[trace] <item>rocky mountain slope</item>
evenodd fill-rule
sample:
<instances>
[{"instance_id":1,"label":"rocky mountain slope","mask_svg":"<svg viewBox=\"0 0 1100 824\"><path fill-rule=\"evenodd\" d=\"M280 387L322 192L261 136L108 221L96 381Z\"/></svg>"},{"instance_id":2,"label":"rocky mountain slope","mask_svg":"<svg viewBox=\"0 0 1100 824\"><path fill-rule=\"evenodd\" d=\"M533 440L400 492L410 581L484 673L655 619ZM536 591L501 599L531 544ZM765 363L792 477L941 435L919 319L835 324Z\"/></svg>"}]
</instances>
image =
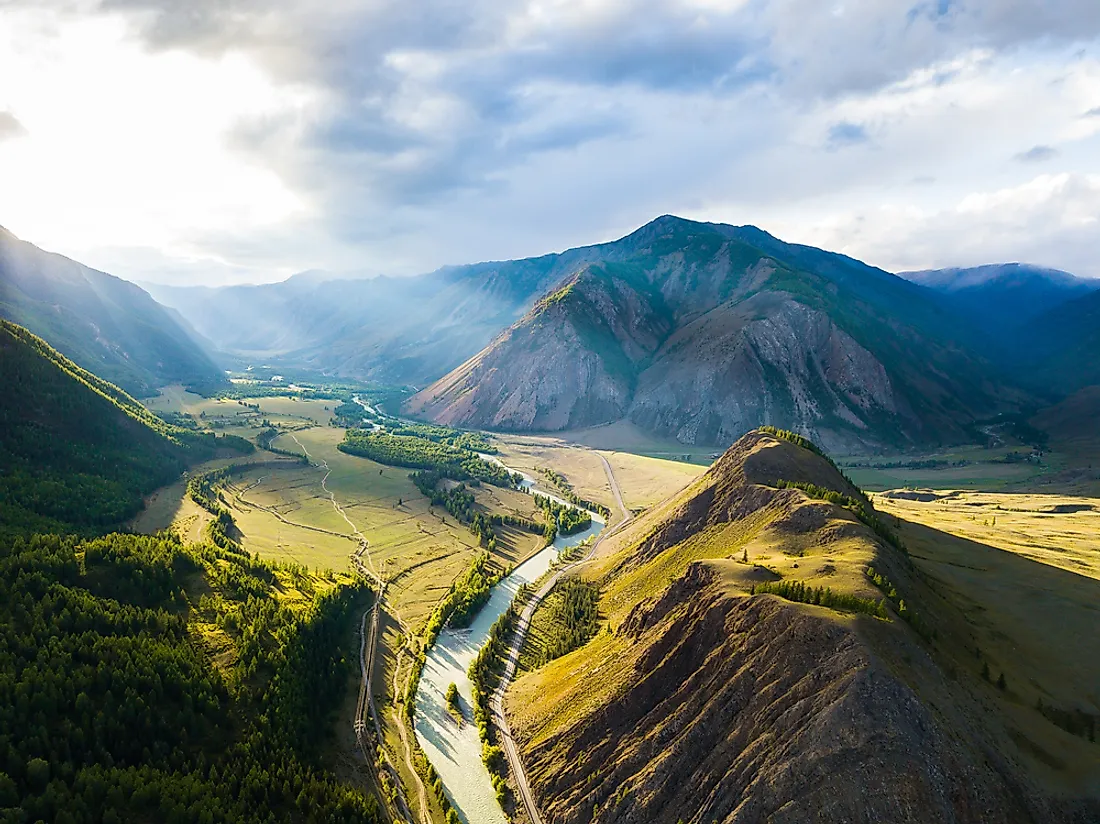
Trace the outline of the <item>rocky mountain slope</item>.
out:
<instances>
[{"instance_id":1,"label":"rocky mountain slope","mask_svg":"<svg viewBox=\"0 0 1100 824\"><path fill-rule=\"evenodd\" d=\"M1087 822L1100 814L1095 746L1066 734L977 674L971 621L902 550L879 537L890 533L863 498L824 457L771 433L753 432L741 439L699 480L607 541L584 575L599 584L602 630L584 646L515 682L507 697L507 709L541 812L556 824L627 822L922 822ZM1081 759L1091 779L1069 791L1047 782L1059 747L1066 758ZM814 486L836 490L832 504ZM780 481L806 484L811 496ZM1029 712L1037 719L1038 732L1024 720Z\"/></svg>"},{"instance_id":2,"label":"rocky mountain slope","mask_svg":"<svg viewBox=\"0 0 1100 824\"><path fill-rule=\"evenodd\" d=\"M830 446L961 440L967 423L1009 406L1021 395L1006 387L993 366L974 355L966 324L925 289L842 256L783 243L755 228L702 224L666 216L602 251L614 263L592 264L543 299L479 354L414 397L406 408L412 414L455 425L521 431L570 429L626 418L656 434L690 443L727 443L756 426L769 423L813 434Z\"/></svg>"},{"instance_id":3,"label":"rocky mountain slope","mask_svg":"<svg viewBox=\"0 0 1100 824\"><path fill-rule=\"evenodd\" d=\"M224 384L224 375L176 319L145 292L133 284L26 243L0 227L0 316L31 330L82 367L139 397L154 394L158 387L172 383L215 385Z\"/></svg>"}]
</instances>

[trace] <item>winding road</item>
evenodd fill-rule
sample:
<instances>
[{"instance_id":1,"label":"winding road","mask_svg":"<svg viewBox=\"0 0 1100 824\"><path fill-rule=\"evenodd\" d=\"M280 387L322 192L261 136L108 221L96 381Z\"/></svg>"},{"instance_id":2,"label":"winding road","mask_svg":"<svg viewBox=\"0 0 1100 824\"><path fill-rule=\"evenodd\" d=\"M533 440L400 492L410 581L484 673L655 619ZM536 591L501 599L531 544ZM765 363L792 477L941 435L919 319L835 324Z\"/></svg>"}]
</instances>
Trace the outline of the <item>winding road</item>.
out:
<instances>
[{"instance_id":1,"label":"winding road","mask_svg":"<svg viewBox=\"0 0 1100 824\"><path fill-rule=\"evenodd\" d=\"M490 706L494 722L500 734L501 743L517 785L519 792L532 824L544 824L538 810L518 750L503 709L503 700L506 689L515 674L521 650L534 613L539 605L563 576L572 571L592 558L603 541L623 528L632 518L631 512L626 508L621 491L610 464L603 454L596 453L601 460L616 503L623 516L617 524L600 535L583 557L556 570L537 591L520 616L512 644L509 650L504 673L490 701Z\"/></svg>"}]
</instances>

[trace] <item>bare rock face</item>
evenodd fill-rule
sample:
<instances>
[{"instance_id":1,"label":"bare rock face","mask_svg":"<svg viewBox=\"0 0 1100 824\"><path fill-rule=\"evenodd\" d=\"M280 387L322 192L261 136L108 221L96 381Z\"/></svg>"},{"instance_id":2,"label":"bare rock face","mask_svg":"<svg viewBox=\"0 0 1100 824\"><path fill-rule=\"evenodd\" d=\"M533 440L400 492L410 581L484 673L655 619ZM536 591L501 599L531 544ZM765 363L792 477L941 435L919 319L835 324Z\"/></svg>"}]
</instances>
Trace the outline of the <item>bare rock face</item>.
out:
<instances>
[{"instance_id":1,"label":"bare rock face","mask_svg":"<svg viewBox=\"0 0 1100 824\"><path fill-rule=\"evenodd\" d=\"M505 332L485 351L413 399L408 410L447 424L510 430L558 430L623 418L629 407L638 365L652 353L669 331L669 322L659 310L660 301L635 288L607 266L596 272L586 268L559 290L540 302L522 321Z\"/></svg>"},{"instance_id":2,"label":"bare rock face","mask_svg":"<svg viewBox=\"0 0 1100 824\"><path fill-rule=\"evenodd\" d=\"M691 443L728 442L756 426L777 422L800 431L813 432L838 426L866 432L873 416L912 416L904 401L897 397L883 364L822 313L778 294L759 294L740 304L720 306L673 334L640 379L630 411L630 420L658 433Z\"/></svg>"}]
</instances>

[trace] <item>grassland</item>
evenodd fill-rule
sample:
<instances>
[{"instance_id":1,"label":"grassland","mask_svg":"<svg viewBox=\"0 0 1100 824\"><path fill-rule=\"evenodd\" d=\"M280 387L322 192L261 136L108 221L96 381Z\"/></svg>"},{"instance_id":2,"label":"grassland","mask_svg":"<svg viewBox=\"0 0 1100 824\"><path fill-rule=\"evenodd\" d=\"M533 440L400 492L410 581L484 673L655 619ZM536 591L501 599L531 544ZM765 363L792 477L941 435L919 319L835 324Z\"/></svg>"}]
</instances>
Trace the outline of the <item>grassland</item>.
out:
<instances>
[{"instance_id":1,"label":"grassland","mask_svg":"<svg viewBox=\"0 0 1100 824\"><path fill-rule=\"evenodd\" d=\"M615 509L615 505L602 464L594 450L577 446L559 438L528 436L496 435L495 442L502 460L510 466L540 479L543 468L550 468L562 474L581 497ZM677 492L705 470L705 465L600 449L612 466L628 507L636 511L649 508Z\"/></svg>"},{"instance_id":2,"label":"grassland","mask_svg":"<svg viewBox=\"0 0 1100 824\"><path fill-rule=\"evenodd\" d=\"M972 541L1011 552L1044 564L1100 579L1100 500L1071 496L954 491L946 492L890 492L874 496L875 508L896 518L919 524Z\"/></svg>"}]
</instances>

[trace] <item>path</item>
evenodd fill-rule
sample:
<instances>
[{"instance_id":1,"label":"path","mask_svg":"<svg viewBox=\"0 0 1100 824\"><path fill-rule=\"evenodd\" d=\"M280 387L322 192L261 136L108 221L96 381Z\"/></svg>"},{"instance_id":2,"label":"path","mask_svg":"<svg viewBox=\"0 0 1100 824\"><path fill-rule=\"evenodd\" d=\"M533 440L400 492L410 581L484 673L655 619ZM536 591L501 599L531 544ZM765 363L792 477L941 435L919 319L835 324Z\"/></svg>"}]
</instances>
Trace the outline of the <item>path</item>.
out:
<instances>
[{"instance_id":1,"label":"path","mask_svg":"<svg viewBox=\"0 0 1100 824\"><path fill-rule=\"evenodd\" d=\"M596 453L602 461L615 501L623 516L615 526L607 530L595 541L583 557L556 570L535 594L521 613L508 655L504 673L490 701L493 720L500 734L501 743L507 757L524 805L533 824L543 824L527 779L519 753L503 709L503 701L505 690L515 674L521 650L533 615L539 604L565 574L572 571L592 558L602 542L622 529L632 518L632 513L626 508L621 491L610 464L604 455Z\"/></svg>"},{"instance_id":2,"label":"path","mask_svg":"<svg viewBox=\"0 0 1100 824\"><path fill-rule=\"evenodd\" d=\"M381 743L384 739L375 701L373 679L375 671L382 609L387 583L374 566L367 539L349 517L326 484L333 470L324 459L317 465L308 450L292 432L291 436L314 466L326 470L321 482L321 488L328 495L333 507L346 522L359 542L358 548L350 557L353 566L363 577L374 580L377 593L370 610L364 612L360 628L360 643L361 682L353 726L358 744L368 765L374 765L375 746L368 747L364 717L369 713L377 742ZM413 821L413 815L404 796L400 775L388 760L382 761L396 792L396 797L405 820ZM416 776L421 800L421 823L430 824L426 818L427 803L426 792L414 768L412 774ZM411 767L412 763L406 742L406 760ZM370 619L370 632L366 631L368 615Z\"/></svg>"}]
</instances>

